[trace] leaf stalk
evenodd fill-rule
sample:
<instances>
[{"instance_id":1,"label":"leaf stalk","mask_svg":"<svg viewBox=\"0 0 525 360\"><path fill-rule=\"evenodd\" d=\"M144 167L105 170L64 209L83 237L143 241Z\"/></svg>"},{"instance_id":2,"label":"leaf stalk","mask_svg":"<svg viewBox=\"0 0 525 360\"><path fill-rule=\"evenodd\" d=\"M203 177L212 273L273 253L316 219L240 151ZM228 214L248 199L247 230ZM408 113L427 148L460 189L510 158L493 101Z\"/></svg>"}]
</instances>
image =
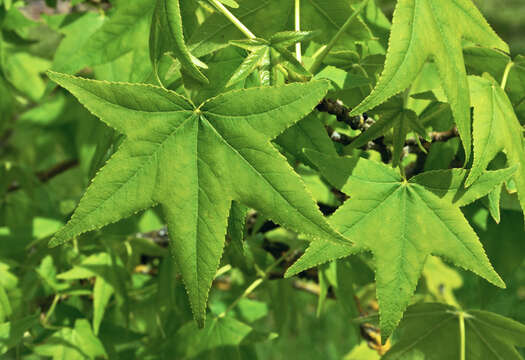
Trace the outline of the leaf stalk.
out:
<instances>
[{"instance_id":1,"label":"leaf stalk","mask_svg":"<svg viewBox=\"0 0 525 360\"><path fill-rule=\"evenodd\" d=\"M511 68L514 66L514 62L513 61L509 61L509 62L506 66L501 83L501 87L504 91L506 86L506 85Z\"/></svg>"},{"instance_id":2,"label":"leaf stalk","mask_svg":"<svg viewBox=\"0 0 525 360\"><path fill-rule=\"evenodd\" d=\"M460 337L460 360L465 360L465 319L464 314L462 311L458 312L459 325Z\"/></svg>"},{"instance_id":3,"label":"leaf stalk","mask_svg":"<svg viewBox=\"0 0 525 360\"><path fill-rule=\"evenodd\" d=\"M295 0L295 31L299 32L300 30L300 0ZM303 61L302 60L302 55L301 42L299 41L295 44L296 46L296 57L299 62Z\"/></svg>"}]
</instances>

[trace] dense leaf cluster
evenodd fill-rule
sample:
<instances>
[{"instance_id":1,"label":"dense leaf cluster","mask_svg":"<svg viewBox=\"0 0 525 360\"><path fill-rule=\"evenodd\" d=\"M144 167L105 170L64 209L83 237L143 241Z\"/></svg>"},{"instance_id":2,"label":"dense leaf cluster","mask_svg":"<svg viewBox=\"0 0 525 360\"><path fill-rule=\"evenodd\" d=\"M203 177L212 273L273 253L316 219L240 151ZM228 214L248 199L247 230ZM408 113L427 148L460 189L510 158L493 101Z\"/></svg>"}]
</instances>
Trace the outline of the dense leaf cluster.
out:
<instances>
[{"instance_id":1,"label":"dense leaf cluster","mask_svg":"<svg viewBox=\"0 0 525 360\"><path fill-rule=\"evenodd\" d=\"M374 0L135 0L43 2L0 0L0 355L9 358L98 359L281 358L292 352L297 358L372 359L523 359L518 347L525 347L525 252L523 215L525 211L525 56L511 56L508 44L493 30L472 0L397 0L390 20Z\"/></svg>"}]
</instances>

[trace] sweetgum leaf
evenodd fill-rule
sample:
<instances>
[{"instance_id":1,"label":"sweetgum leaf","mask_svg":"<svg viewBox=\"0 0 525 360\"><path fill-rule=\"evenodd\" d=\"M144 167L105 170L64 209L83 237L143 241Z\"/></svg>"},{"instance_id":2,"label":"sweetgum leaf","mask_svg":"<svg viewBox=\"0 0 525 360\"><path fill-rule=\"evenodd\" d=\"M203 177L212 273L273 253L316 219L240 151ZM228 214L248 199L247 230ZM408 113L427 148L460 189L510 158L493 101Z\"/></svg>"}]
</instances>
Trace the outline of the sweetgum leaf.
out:
<instances>
[{"instance_id":1,"label":"sweetgum leaf","mask_svg":"<svg viewBox=\"0 0 525 360\"><path fill-rule=\"evenodd\" d=\"M316 265L362 251L371 251L375 257L377 296L380 307L380 317L381 331L385 339L389 337L397 325L414 292L427 257L432 254L443 257L466 269L470 270L497 286L504 287L504 283L492 267L477 236L470 226L458 207L453 205L450 200L441 198L422 184L415 178L407 182L393 169L382 164L361 158L330 158L314 151L307 151L307 156L316 164L322 163L341 169L346 168L346 175L351 174L341 190L351 197L328 219L332 226L354 242L354 246L341 245L318 241L313 241L304 255L287 271L286 276L290 276ZM331 182L341 183L340 173L333 172Z\"/></svg>"},{"instance_id":2,"label":"sweetgum leaf","mask_svg":"<svg viewBox=\"0 0 525 360\"><path fill-rule=\"evenodd\" d=\"M503 90L490 75L486 74L483 78L473 76L469 78L470 82L472 99L474 110L473 132L474 138L474 159L471 171L467 180L466 185L472 184L486 168L492 159L501 151L505 151L509 165L515 165L519 168L513 177L522 209L525 213L525 152L522 127L514 112L512 104Z\"/></svg>"},{"instance_id":3,"label":"sweetgum leaf","mask_svg":"<svg viewBox=\"0 0 525 360\"><path fill-rule=\"evenodd\" d=\"M421 303L409 307L399 327L400 338L384 357L385 360L422 358L427 359L456 359L460 358L461 343L460 338L460 313L464 318L465 360L489 359L510 360L518 360L522 358L514 347L518 346L525 347L525 326L513 320L491 312L476 310L467 310L463 311L449 305L434 303Z\"/></svg>"},{"instance_id":4,"label":"sweetgum leaf","mask_svg":"<svg viewBox=\"0 0 525 360\"><path fill-rule=\"evenodd\" d=\"M193 77L201 82L208 83L207 79L197 67L185 43L179 0L157 0L151 25L149 46L150 50L150 56L156 75L158 72L158 63L163 55L168 51L172 51L174 55L180 62L183 68Z\"/></svg>"},{"instance_id":5,"label":"sweetgum leaf","mask_svg":"<svg viewBox=\"0 0 525 360\"><path fill-rule=\"evenodd\" d=\"M444 90L452 109L468 161L471 145L470 106L469 89L462 51L461 39L466 39L483 46L497 48L508 51L508 47L491 28L471 0L399 0L395 9L384 70L372 93L353 109L350 115L356 115L375 107L394 95L408 88L417 76L428 59L433 59L439 71Z\"/></svg>"},{"instance_id":6,"label":"sweetgum leaf","mask_svg":"<svg viewBox=\"0 0 525 360\"><path fill-rule=\"evenodd\" d=\"M119 149L97 175L81 200L71 219L51 240L51 245L58 245L85 232L99 228L157 204L161 205L167 223L173 251L186 285L194 316L202 327L204 323L207 296L222 254L231 202L235 200L257 210L277 223L314 239L322 239L339 243L350 243L328 225L300 179L269 141L310 112L326 93L329 85L321 81L227 92L209 100L197 107L179 94L156 86L96 81L49 72L50 78L73 93L83 105L109 125L127 136Z\"/></svg>"}]
</instances>

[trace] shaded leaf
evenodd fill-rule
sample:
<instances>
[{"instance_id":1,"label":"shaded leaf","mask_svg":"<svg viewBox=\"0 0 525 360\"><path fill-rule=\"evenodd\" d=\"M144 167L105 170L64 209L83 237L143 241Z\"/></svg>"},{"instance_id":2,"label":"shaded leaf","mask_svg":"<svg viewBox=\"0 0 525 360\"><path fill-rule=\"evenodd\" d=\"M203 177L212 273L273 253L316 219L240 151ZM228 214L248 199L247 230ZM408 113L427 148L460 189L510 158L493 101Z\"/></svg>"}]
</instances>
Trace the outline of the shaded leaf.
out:
<instances>
[{"instance_id":1,"label":"shaded leaf","mask_svg":"<svg viewBox=\"0 0 525 360\"><path fill-rule=\"evenodd\" d=\"M451 306L440 304L428 303L411 306L407 311L399 327L400 338L384 357L385 360L416 358L432 358L453 359L460 358L460 313L464 318L465 348L465 360L492 359L518 360L522 358L514 346L525 346L525 326L513 320L490 312L475 310L462 311Z\"/></svg>"},{"instance_id":2,"label":"shaded leaf","mask_svg":"<svg viewBox=\"0 0 525 360\"><path fill-rule=\"evenodd\" d=\"M523 129L515 114L511 104L503 89L487 74L484 78L470 76L470 81L474 111L473 131L474 139L474 161L466 185L471 185L487 167L491 160L501 151L505 151L507 161L510 166L516 165L518 168L513 177L522 209L525 213L525 145L523 139Z\"/></svg>"}]
</instances>

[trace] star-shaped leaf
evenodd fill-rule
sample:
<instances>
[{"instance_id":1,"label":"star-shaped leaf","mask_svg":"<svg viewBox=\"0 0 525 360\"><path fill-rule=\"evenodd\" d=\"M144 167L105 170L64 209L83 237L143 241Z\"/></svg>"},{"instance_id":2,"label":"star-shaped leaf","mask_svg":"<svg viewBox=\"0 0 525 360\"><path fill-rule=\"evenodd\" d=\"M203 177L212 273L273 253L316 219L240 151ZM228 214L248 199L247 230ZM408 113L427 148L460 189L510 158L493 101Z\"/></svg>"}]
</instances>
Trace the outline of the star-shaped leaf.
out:
<instances>
[{"instance_id":1,"label":"star-shaped leaf","mask_svg":"<svg viewBox=\"0 0 525 360\"><path fill-rule=\"evenodd\" d=\"M377 294L380 308L382 334L388 338L398 323L414 292L427 257L432 254L443 257L466 269L470 270L501 288L505 285L491 265L478 238L459 209L451 200L464 198L470 202L473 198L487 193L510 176L509 172L499 173L498 179L490 181L481 189L465 189L454 170L432 172L431 180L421 174L406 182L394 169L379 163L361 158L332 158L311 150L305 154L321 170L332 168L332 172L324 172L330 182L337 186L344 182L343 178L350 175L341 190L351 197L329 219L332 226L354 242L354 246L338 245L320 241L313 241L306 252L287 272L287 277L324 262L364 251L371 251L375 257ZM455 196L436 187L435 183L448 184L459 192ZM465 170L460 170L464 180Z\"/></svg>"},{"instance_id":2,"label":"star-shaped leaf","mask_svg":"<svg viewBox=\"0 0 525 360\"><path fill-rule=\"evenodd\" d=\"M129 216L138 211L158 204L162 207L172 243L172 249L186 285L194 316L201 326L204 322L207 296L223 250L229 210L233 199L256 209L275 222L309 237L343 243L348 241L327 224L299 177L269 141L310 112L326 93L329 87L328 83L319 81L275 87L256 88L225 93L209 100L197 107L177 93L149 85L96 81L50 72L50 78L73 93L85 107L109 125L126 135L126 140L94 179L68 224L56 233L50 244L58 245L71 238Z\"/></svg>"},{"instance_id":3,"label":"star-shaped leaf","mask_svg":"<svg viewBox=\"0 0 525 360\"><path fill-rule=\"evenodd\" d=\"M469 91L461 44L463 38L483 46L497 48L508 51L508 47L491 28L471 0L399 0L395 9L384 70L373 92L352 111L351 115L357 115L378 105L410 86L428 59L432 58L438 68L443 86L454 116L468 160L471 146L470 111Z\"/></svg>"},{"instance_id":4,"label":"star-shaped leaf","mask_svg":"<svg viewBox=\"0 0 525 360\"><path fill-rule=\"evenodd\" d=\"M512 104L503 90L495 80L487 74L482 77L470 76L471 96L474 108L473 134L474 138L474 159L471 171L465 184L470 185L475 181L499 152L504 151L507 157L507 162L511 165L517 165L518 169L513 178L516 186L521 206L525 213L525 145L523 139L523 129L515 114Z\"/></svg>"},{"instance_id":5,"label":"star-shaped leaf","mask_svg":"<svg viewBox=\"0 0 525 360\"><path fill-rule=\"evenodd\" d=\"M525 347L525 326L513 320L491 312L476 310L460 310L449 305L434 303L421 303L409 307L399 327L400 338L385 356L384 360L421 358L444 359L457 359L462 358L460 354L465 353L465 360L489 359L508 360L518 360L523 359L514 347L518 346Z\"/></svg>"},{"instance_id":6,"label":"star-shaped leaf","mask_svg":"<svg viewBox=\"0 0 525 360\"><path fill-rule=\"evenodd\" d=\"M227 86L233 85L249 76L255 69L260 68L261 73L260 76L262 85L276 85L276 65L281 64L286 70L305 77L310 77L311 75L287 48L291 45L299 41L304 41L316 36L316 32L303 32L287 31L277 33L273 35L267 40L259 38L246 40L230 41L231 44L245 49L250 51L250 53L229 80Z\"/></svg>"}]
</instances>

